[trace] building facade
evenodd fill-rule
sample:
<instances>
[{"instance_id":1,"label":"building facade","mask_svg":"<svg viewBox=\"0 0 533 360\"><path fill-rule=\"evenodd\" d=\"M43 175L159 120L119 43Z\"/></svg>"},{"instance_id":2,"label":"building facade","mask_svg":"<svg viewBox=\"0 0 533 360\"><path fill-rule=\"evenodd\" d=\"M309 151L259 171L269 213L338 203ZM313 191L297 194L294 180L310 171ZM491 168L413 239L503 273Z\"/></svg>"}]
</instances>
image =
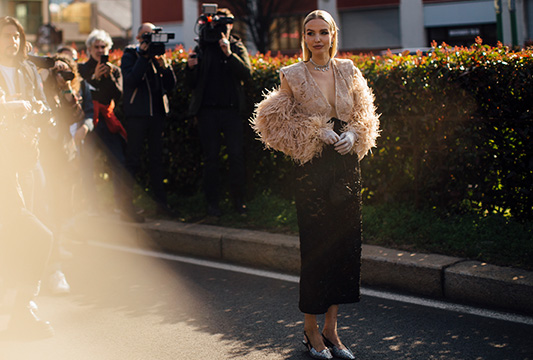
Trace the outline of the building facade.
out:
<instances>
[{"instance_id":1,"label":"building facade","mask_svg":"<svg viewBox=\"0 0 533 360\"><path fill-rule=\"evenodd\" d=\"M131 0L95 0L77 1L55 0L0 0L0 16L8 15L17 18L23 26L26 32L28 40L34 44L38 49L47 52L55 50L53 45L42 46L41 41L43 28L44 24L51 24L62 33L62 42L66 44L75 44L82 50L85 40L92 29L97 28L106 30L112 36L117 47L125 47L131 36Z\"/></svg>"},{"instance_id":2,"label":"building facade","mask_svg":"<svg viewBox=\"0 0 533 360\"><path fill-rule=\"evenodd\" d=\"M333 14L340 28L340 50L345 51L368 51L377 52L388 49L412 49L429 47L433 39L438 43L446 42L451 45L471 45L479 35L484 42L494 46L500 38L505 45L531 45L533 38L533 0L278 0L274 13L270 14L272 21L268 51L294 53L299 51L301 35L301 21L310 10L323 9ZM25 27L30 41L35 41L39 27L51 21L64 32L64 43L79 42L88 34L85 28L88 22L90 28L104 28L117 40L125 37L126 41L116 41L118 47L126 42L133 42L138 28L142 22L152 22L177 35L170 45L182 44L187 50L195 46L196 26L202 2L197 0L92 0L72 2L70 10L61 9L62 14L75 14L57 20L51 12L49 2L58 0L0 0L0 14L15 16ZM236 26L251 52L256 50L250 31L238 20ZM218 0L219 7L227 7L235 13L237 20L242 17L236 6L246 0ZM501 2L499 15L494 5ZM92 16L87 19L79 19L75 16ZM80 13L79 8L90 9Z\"/></svg>"},{"instance_id":3,"label":"building facade","mask_svg":"<svg viewBox=\"0 0 533 360\"><path fill-rule=\"evenodd\" d=\"M274 14L271 30L270 51L298 52L301 34L300 24L303 17L310 11L316 9L324 9L332 14L340 27L340 50L345 51L368 51L377 52L388 49L409 49L429 47L433 39L439 43L445 42L451 45L471 45L479 35L485 43L495 45L499 38L499 27L501 32L501 40L507 45L515 44L521 46L530 43L533 38L533 0L501 0L500 16L496 13L495 0L310 0L303 2L285 0L280 12ZM133 34L142 22L149 21L161 26L167 31L174 32L176 36L173 44L182 44L187 49L195 46L195 26L201 11L201 2L194 0L133 0L132 18ZM239 19L235 4L240 0L228 1L218 1L220 7L229 7ZM249 49L253 52L254 46L249 35L242 34Z\"/></svg>"}]
</instances>

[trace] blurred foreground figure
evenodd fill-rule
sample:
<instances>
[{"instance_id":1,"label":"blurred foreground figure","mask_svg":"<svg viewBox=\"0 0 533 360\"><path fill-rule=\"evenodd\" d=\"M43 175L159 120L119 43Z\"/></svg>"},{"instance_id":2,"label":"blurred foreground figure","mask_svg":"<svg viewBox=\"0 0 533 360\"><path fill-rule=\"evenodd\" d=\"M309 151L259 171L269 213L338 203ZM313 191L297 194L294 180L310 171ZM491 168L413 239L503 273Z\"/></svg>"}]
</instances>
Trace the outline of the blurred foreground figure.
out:
<instances>
[{"instance_id":1,"label":"blurred foreground figure","mask_svg":"<svg viewBox=\"0 0 533 360\"><path fill-rule=\"evenodd\" d=\"M76 186L81 183L81 173L92 172L84 177L91 178L93 167L91 161L87 160L82 147L88 134L93 130L93 105L89 85L79 77L76 63L70 55L57 54L53 57L47 57L51 64L39 70L43 82L46 99L52 110L55 126L53 131L40 138L40 159L42 163L47 181L46 187L48 210L48 216L45 222L53 232L56 240L53 249L47 284L51 293L57 295L70 293L70 287L61 268L61 258L72 258L72 254L65 249L64 242L63 230L82 201L74 191ZM82 163L81 154L84 158Z\"/></svg>"},{"instance_id":2,"label":"blurred foreground figure","mask_svg":"<svg viewBox=\"0 0 533 360\"><path fill-rule=\"evenodd\" d=\"M33 202L38 194L35 184L44 183L40 169L37 133L39 126L44 125L49 109L45 103L41 80L35 67L27 61L27 47L24 30L18 21L11 17L1 17L0 22L0 169L0 199L2 199L0 207L0 285L7 289L15 289L16 293L8 330L16 336L33 337L44 337L53 335L53 330L49 323L41 320L35 314L36 307L32 300L33 296L38 292L40 280L46 265L53 242L52 232L32 213Z\"/></svg>"}]
</instances>

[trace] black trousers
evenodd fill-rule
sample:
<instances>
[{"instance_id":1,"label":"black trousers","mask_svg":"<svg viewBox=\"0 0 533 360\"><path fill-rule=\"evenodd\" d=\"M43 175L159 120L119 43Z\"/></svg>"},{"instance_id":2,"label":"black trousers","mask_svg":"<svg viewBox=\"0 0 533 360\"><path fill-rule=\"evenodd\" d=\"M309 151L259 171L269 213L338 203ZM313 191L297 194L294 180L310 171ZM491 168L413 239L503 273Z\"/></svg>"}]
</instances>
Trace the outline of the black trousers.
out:
<instances>
[{"instance_id":1,"label":"black trousers","mask_svg":"<svg viewBox=\"0 0 533 360\"><path fill-rule=\"evenodd\" d=\"M127 197L131 200L133 192L133 180L141 168L141 158L145 138L148 143L148 154L150 182L156 202L162 205L166 205L167 201L163 180L164 180L163 162L163 136L165 115L156 115L151 117L127 117L125 122L128 136L128 140L126 148L126 168L130 174L126 187Z\"/></svg>"},{"instance_id":2,"label":"black trousers","mask_svg":"<svg viewBox=\"0 0 533 360\"><path fill-rule=\"evenodd\" d=\"M82 175L84 184L89 197L90 207L97 208L97 202L93 195L92 199L90 194L96 194L96 188L93 177L96 164L95 162L99 150L101 150L107 157L112 173L112 177L115 205L118 209L123 207L123 190L125 173L124 169L125 163L125 143L123 138L117 133L111 133L102 118L97 125L93 133L88 134L81 149Z\"/></svg>"},{"instance_id":3,"label":"black trousers","mask_svg":"<svg viewBox=\"0 0 533 360\"><path fill-rule=\"evenodd\" d=\"M227 109L209 108L200 110L198 115L199 127L199 131L204 157L204 170L203 187L207 202L210 204L218 204L220 189L220 152L223 139L224 141L229 159L229 177L230 193L236 203L244 201L245 173L243 142L243 126L242 119L237 109Z\"/></svg>"}]
</instances>

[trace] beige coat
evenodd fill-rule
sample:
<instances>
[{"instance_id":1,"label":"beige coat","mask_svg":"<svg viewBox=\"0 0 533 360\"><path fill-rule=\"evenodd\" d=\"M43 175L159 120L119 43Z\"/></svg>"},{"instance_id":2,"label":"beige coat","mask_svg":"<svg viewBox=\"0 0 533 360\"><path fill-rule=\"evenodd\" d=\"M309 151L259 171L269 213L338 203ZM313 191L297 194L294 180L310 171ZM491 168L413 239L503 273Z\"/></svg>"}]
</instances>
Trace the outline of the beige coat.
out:
<instances>
[{"instance_id":1,"label":"beige coat","mask_svg":"<svg viewBox=\"0 0 533 360\"><path fill-rule=\"evenodd\" d=\"M324 143L320 138L322 131L332 128L332 123L328 123L331 107L302 61L281 69L293 93L292 95L278 88L265 94L264 100L256 105L255 113L251 121L251 125L267 148L271 148L282 152L290 157L299 164L304 164L321 155ZM379 120L374 103L374 96L366 81L350 59L333 59L332 64L335 80L336 102L336 109L337 117L346 123L342 130L354 132L358 138L351 153L357 153L359 160L363 158L376 143L376 139L379 135Z\"/></svg>"}]
</instances>

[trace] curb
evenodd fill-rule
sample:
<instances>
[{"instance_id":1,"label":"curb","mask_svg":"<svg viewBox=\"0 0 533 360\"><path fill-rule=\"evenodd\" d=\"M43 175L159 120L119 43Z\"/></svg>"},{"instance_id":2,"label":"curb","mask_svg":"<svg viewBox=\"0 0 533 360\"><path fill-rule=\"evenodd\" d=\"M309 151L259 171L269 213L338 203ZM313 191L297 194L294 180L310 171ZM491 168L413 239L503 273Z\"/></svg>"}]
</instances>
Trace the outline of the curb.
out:
<instances>
[{"instance_id":1,"label":"curb","mask_svg":"<svg viewBox=\"0 0 533 360\"><path fill-rule=\"evenodd\" d=\"M370 245L363 245L362 258L362 284L369 286L378 287L439 299L491 307L533 315L533 272L520 269L492 265L460 258L440 255L411 253ZM151 220L141 224L126 223L113 219L93 218L88 222L86 217L83 221L84 226L75 226L76 237L95 239L94 229L98 229L97 241L154 248L170 253L210 259L298 275L300 262L298 237L259 231L228 228L210 225L195 224L161 220Z\"/></svg>"}]
</instances>

